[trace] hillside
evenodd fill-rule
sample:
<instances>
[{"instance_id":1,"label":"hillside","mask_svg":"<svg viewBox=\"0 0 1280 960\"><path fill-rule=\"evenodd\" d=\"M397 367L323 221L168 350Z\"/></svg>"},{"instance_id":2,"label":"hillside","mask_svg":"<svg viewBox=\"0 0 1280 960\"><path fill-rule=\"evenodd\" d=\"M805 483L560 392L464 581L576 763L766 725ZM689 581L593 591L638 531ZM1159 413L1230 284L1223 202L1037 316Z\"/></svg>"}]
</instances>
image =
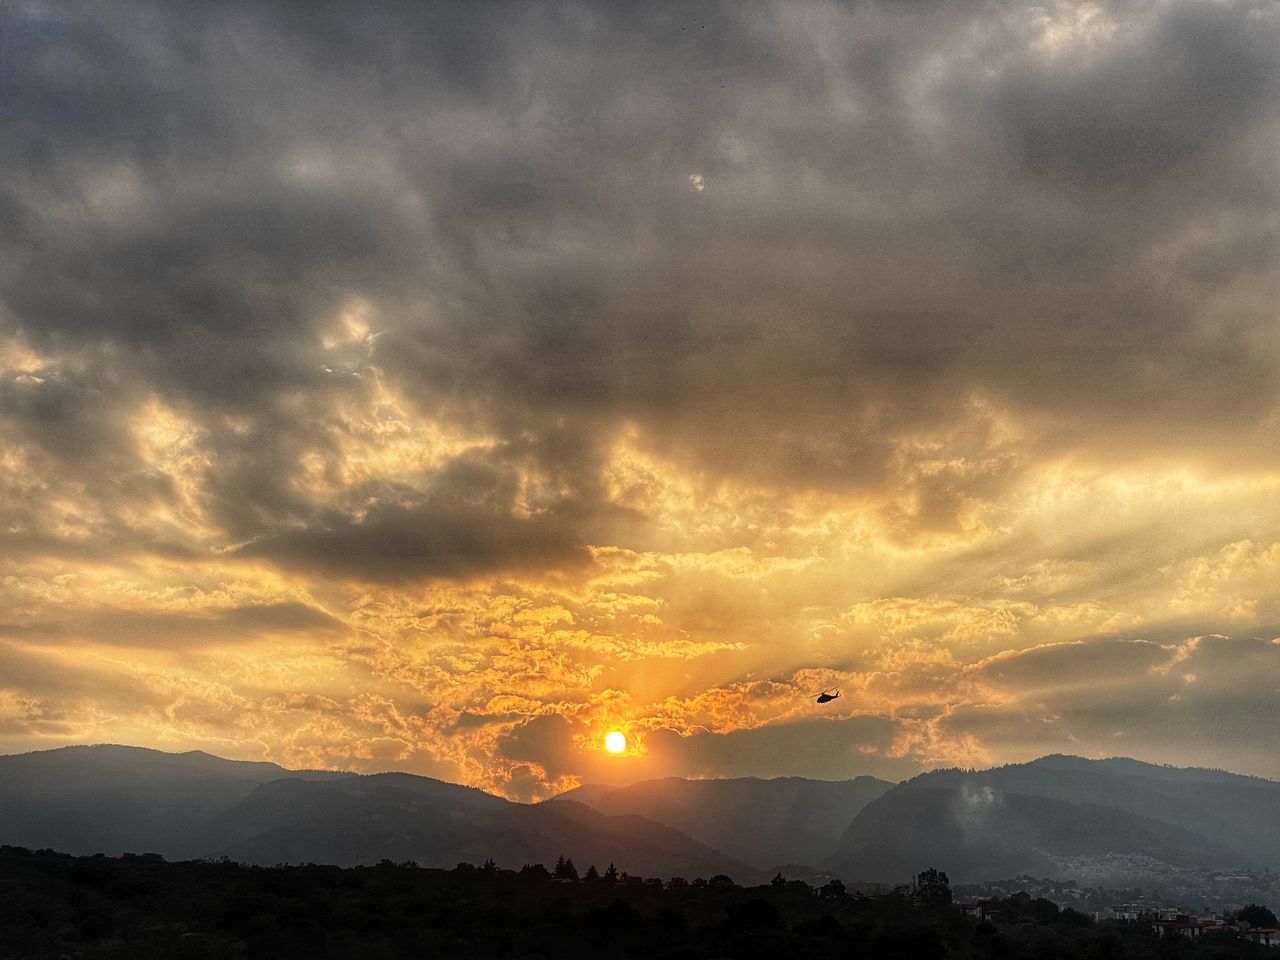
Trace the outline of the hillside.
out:
<instances>
[{"instance_id":1,"label":"hillside","mask_svg":"<svg viewBox=\"0 0 1280 960\"><path fill-rule=\"evenodd\" d=\"M1158 766L1126 758L1094 760L1053 754L1027 763L990 770L986 781L995 788L1075 802L1099 804L1150 817L1187 829L1269 866L1280 867L1280 783L1218 770Z\"/></svg>"},{"instance_id":2,"label":"hillside","mask_svg":"<svg viewBox=\"0 0 1280 960\"><path fill-rule=\"evenodd\" d=\"M822 781L791 777L772 779L745 778L704 780L664 779L643 781L627 787L611 789L588 785L565 794L560 799L579 800L606 814L636 814L669 825L730 855L764 869L783 864L817 864L830 856L851 819L868 803L892 788L892 783L867 776L845 781Z\"/></svg>"},{"instance_id":3,"label":"hillside","mask_svg":"<svg viewBox=\"0 0 1280 960\"><path fill-rule=\"evenodd\" d=\"M1052 755L1029 763L978 771L943 770L925 774L897 786L865 807L852 821L827 865L843 874L905 878L922 859L941 865L957 880L1029 874L1090 877L1115 881L1140 878L1167 868L1280 865L1280 784L1216 771L1159 767L1125 759L1095 761Z\"/></svg>"},{"instance_id":4,"label":"hillside","mask_svg":"<svg viewBox=\"0 0 1280 960\"><path fill-rule=\"evenodd\" d=\"M78 854L163 851L171 855L193 855L200 850L192 835L192 827L220 814L250 795L257 786L284 777L321 781L350 775L324 771L289 771L273 763L225 760L199 751L175 754L143 748L113 745L71 747L0 757L0 842Z\"/></svg>"},{"instance_id":5,"label":"hillside","mask_svg":"<svg viewBox=\"0 0 1280 960\"><path fill-rule=\"evenodd\" d=\"M513 803L476 789L400 772L365 776L340 773L287 771L273 764L229 761L203 754L173 754L127 747L97 746L0 757L0 843L80 854L156 852L171 858L226 856L248 863L309 862L349 865L414 860L425 866L453 866L459 862L552 863L564 853L585 867L594 862L602 869L612 860L623 870L648 875L709 876L720 873L751 880L758 871L667 826L636 816L607 816L576 803L536 806Z\"/></svg>"},{"instance_id":6,"label":"hillside","mask_svg":"<svg viewBox=\"0 0 1280 960\"><path fill-rule=\"evenodd\" d=\"M506 864L551 863L562 853L573 857L583 870L593 862L602 869L611 861L634 873L709 877L720 872L745 878L756 873L747 865L699 843L677 830L637 816L606 816L575 802L535 806L511 803L478 790L405 774L383 774L319 783L284 778L262 786L207 828L210 851L242 862L268 864L311 860L346 866L375 863L383 859L413 860L425 866L452 866L460 862L481 863L490 857Z\"/></svg>"},{"instance_id":7,"label":"hillside","mask_svg":"<svg viewBox=\"0 0 1280 960\"><path fill-rule=\"evenodd\" d=\"M1217 771L1161 767L1125 759L1095 761L1061 755L984 771L938 770L895 786L869 777L835 783L802 779L652 780L625 787L586 786L538 806L513 803L476 789L400 772L365 776L325 771L289 771L274 764L231 761L196 752L174 754L129 747L95 746L0 757L0 842L75 854L157 852L171 858L226 856L248 863L310 862L351 865L413 860L425 866L451 867L459 862L548 863L564 853L584 869L591 863L645 875L703 877L723 873L751 883L785 863L820 867L852 880L904 880L920 868L935 864L958 882L1030 874L1113 884L1142 884L1179 870L1280 866L1280 783Z\"/></svg>"}]
</instances>

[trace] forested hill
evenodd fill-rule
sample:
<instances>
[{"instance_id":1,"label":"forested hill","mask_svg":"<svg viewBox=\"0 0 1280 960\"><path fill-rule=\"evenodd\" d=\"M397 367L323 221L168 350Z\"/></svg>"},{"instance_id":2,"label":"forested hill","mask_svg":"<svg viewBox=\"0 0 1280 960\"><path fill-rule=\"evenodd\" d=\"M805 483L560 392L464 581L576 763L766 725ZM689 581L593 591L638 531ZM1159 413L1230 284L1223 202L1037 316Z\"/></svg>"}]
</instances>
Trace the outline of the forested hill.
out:
<instances>
[{"instance_id":1,"label":"forested hill","mask_svg":"<svg viewBox=\"0 0 1280 960\"><path fill-rule=\"evenodd\" d=\"M246 863L313 862L351 866L384 860L414 860L426 866L452 866L460 861L521 863L554 860L561 852L602 869L611 861L636 874L703 875L727 874L745 880L764 873L665 825L637 816L607 816L571 801L548 806L517 804L473 788L403 773L368 775L288 771L274 765L228 761L201 754L172 754L129 747L93 746L0 757L0 842L77 854L159 853L172 858L229 856Z\"/></svg>"},{"instance_id":2,"label":"forested hill","mask_svg":"<svg viewBox=\"0 0 1280 960\"><path fill-rule=\"evenodd\" d=\"M157 852L171 858L229 856L246 863L310 862L352 865L409 860L437 868L490 859L517 864L571 856L584 869L592 863L645 875L686 876L725 874L750 883L788 865L793 876L837 875L848 881L905 882L921 864L935 864L961 882L1029 874L1116 886L1160 886L1160 877L1219 869L1280 868L1280 783L1216 771L1161 767L1130 760L1091 760L1059 756L982 771L938 770L897 785L867 777L834 783L799 779L655 780L620 788L585 787L544 804L516 804L476 789L405 773L365 775L323 771L289 771L273 764L230 761L197 752L174 754L129 747L95 746L0 757L0 842L77 854Z\"/></svg>"},{"instance_id":3,"label":"forested hill","mask_svg":"<svg viewBox=\"0 0 1280 960\"><path fill-rule=\"evenodd\" d=\"M905 878L922 856L946 865L954 879L980 879L1024 873L1116 883L1146 879L1168 869L1257 866L1280 869L1280 783L1218 771L1162 767L1127 759L1090 760L1052 755L1032 762L980 771L938 770L904 782L865 806L852 821L828 867L847 875Z\"/></svg>"}]
</instances>

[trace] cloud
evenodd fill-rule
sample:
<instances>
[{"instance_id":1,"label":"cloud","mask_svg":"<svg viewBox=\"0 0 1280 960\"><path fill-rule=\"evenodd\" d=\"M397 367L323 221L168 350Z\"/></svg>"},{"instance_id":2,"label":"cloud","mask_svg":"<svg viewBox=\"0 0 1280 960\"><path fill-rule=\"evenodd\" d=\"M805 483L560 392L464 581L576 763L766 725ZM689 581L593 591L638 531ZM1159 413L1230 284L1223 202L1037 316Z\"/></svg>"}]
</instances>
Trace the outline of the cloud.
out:
<instances>
[{"instance_id":1,"label":"cloud","mask_svg":"<svg viewBox=\"0 0 1280 960\"><path fill-rule=\"evenodd\" d=\"M426 577L464 578L495 573L581 567L590 561L585 547L562 528L543 520L426 507L415 509L387 506L373 510L359 522L339 517L330 525L265 537L238 550L241 556L266 558L284 567L371 582L395 582Z\"/></svg>"},{"instance_id":2,"label":"cloud","mask_svg":"<svg viewBox=\"0 0 1280 960\"><path fill-rule=\"evenodd\" d=\"M56 631L123 645L153 645L174 648L188 644L253 642L274 635L305 633L312 635L323 635L341 629L340 622L321 610L298 602L284 602L212 611L201 615L153 612L97 610L81 620L62 621Z\"/></svg>"},{"instance_id":3,"label":"cloud","mask_svg":"<svg viewBox=\"0 0 1280 960\"><path fill-rule=\"evenodd\" d=\"M6 688L6 736L133 736L343 765L342 751L534 795L594 768L586 747L603 721L633 724L671 771L898 770L1062 747L1104 751L1120 729L1139 747L1206 756L1209 729L1235 730L1242 768L1271 771L1270 753L1250 731L1271 693L1221 651L1263 668L1271 655L1246 641L1276 622L1276 324L1280 200L1273 171L1280 18L1257 4L1076 3L1004 8L976 2L837 5L703 2L678 12L572 2L235 8L131 1L111 7L9 3L0 8L0 77L9 116L0 151L0 585L8 650L34 666ZM800 711L811 685L838 682L854 694L822 725ZM114 675L102 694L57 656L74 647ZM125 677L145 677L149 695L132 706Z\"/></svg>"},{"instance_id":4,"label":"cloud","mask_svg":"<svg viewBox=\"0 0 1280 960\"><path fill-rule=\"evenodd\" d=\"M368 299L383 318L373 362L423 407L509 439L531 434L541 468L583 474L600 466L600 442L629 422L647 447L709 470L774 483L865 488L920 474L920 450L892 440L950 432L975 395L1012 414L1039 445L1110 448L1122 423L1140 424L1139 442L1166 448L1211 425L1241 440L1269 406L1265 357L1222 340L1210 351L1194 296L1204 283L1156 264L1173 236L1203 248L1203 226L1257 206L1227 186L1250 173L1242 141L1264 120L1275 82L1274 23L1243 5L1112 10L1094 17L1115 29L1018 19L994 20L977 5L907 11L881 5L800 15L765 4L705 9L706 39L676 38L678 23L582 6L541 7L492 20L451 10L320 12L300 32L284 11L182 17L142 3L117 20L83 9L56 19L15 8L11 36L61 35L59 69L16 40L9 64L20 120L6 189L15 222L5 303L31 337L135 345L122 374L213 412L248 416L255 450L236 491L261 510L288 511L288 463L308 441L306 425L281 419L280 399L298 390L319 403L360 387L326 374L318 327L352 294ZM948 439L929 459L949 463L947 483L922 480L917 522L940 524L1018 475L981 437ZM670 164L692 162L719 186L693 211L677 191ZM1122 225L1107 213L1121 179L1137 207ZM572 65L538 72L548 50L586 50ZM69 224L95 224L92 249L67 242ZM1241 301L1234 322L1241 331L1266 319ZM1182 186L1209 163L1219 172L1189 196ZM370 55L384 29L400 38ZM150 26L145 44L126 24ZM38 159L57 142L57 162Z\"/></svg>"}]
</instances>

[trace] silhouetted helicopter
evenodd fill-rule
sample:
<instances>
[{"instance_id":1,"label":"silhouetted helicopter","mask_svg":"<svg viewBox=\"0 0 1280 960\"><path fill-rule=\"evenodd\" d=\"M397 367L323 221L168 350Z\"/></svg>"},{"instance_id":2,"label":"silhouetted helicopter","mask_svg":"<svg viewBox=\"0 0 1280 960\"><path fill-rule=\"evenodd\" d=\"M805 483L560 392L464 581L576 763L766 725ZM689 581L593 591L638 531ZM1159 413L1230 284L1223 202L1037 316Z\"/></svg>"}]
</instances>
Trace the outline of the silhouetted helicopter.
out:
<instances>
[{"instance_id":1,"label":"silhouetted helicopter","mask_svg":"<svg viewBox=\"0 0 1280 960\"><path fill-rule=\"evenodd\" d=\"M840 689L835 689L834 693L829 689L817 696L816 702L821 704L832 701L840 697L841 693Z\"/></svg>"}]
</instances>

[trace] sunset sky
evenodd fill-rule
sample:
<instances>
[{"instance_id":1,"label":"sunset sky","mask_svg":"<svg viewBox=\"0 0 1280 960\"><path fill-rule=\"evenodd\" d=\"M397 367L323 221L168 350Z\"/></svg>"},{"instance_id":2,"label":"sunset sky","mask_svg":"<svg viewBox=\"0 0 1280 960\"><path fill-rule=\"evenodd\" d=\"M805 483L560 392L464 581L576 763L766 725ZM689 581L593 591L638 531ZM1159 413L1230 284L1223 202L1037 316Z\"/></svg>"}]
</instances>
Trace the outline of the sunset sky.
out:
<instances>
[{"instance_id":1,"label":"sunset sky","mask_svg":"<svg viewBox=\"0 0 1280 960\"><path fill-rule=\"evenodd\" d=\"M626 782L652 776L908 776L938 766L986 766L1061 752L1280 774L1280 2L490 3L280 4L8 1L0 5L0 753L108 741L313 767L412 771L531 800L589 781ZM610 756L604 734L625 732L627 752Z\"/></svg>"}]
</instances>

